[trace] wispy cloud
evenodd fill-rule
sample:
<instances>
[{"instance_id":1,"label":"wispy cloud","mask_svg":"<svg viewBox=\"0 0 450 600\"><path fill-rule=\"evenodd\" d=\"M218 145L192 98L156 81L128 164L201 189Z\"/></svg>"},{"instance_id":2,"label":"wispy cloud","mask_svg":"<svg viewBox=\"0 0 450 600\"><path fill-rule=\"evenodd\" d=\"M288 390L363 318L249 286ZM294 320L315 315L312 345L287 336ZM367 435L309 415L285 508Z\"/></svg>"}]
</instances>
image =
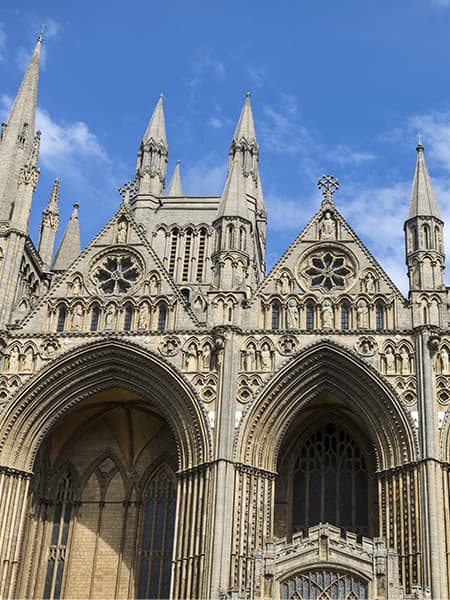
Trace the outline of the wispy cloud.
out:
<instances>
[{"instance_id":1,"label":"wispy cloud","mask_svg":"<svg viewBox=\"0 0 450 600\"><path fill-rule=\"evenodd\" d=\"M431 0L431 6L437 8L446 8L450 7L450 0Z\"/></svg>"},{"instance_id":2,"label":"wispy cloud","mask_svg":"<svg viewBox=\"0 0 450 600\"><path fill-rule=\"evenodd\" d=\"M359 152L351 149L348 145L341 144L327 153L328 160L342 167L354 165L358 165L364 163L375 160L377 158L374 154L367 152Z\"/></svg>"},{"instance_id":3,"label":"wispy cloud","mask_svg":"<svg viewBox=\"0 0 450 600\"><path fill-rule=\"evenodd\" d=\"M222 160L217 160L216 156L211 156L187 167L183 180L183 187L187 195L193 194L198 195L221 195L224 187L228 164Z\"/></svg>"},{"instance_id":4,"label":"wispy cloud","mask_svg":"<svg viewBox=\"0 0 450 600\"><path fill-rule=\"evenodd\" d=\"M203 53L195 56L192 63L192 73L185 78L186 85L192 90L198 86L203 81L206 76L210 76L212 75L219 79L224 79L226 76L226 70L223 62L217 59L211 55L206 53Z\"/></svg>"},{"instance_id":5,"label":"wispy cloud","mask_svg":"<svg viewBox=\"0 0 450 600\"><path fill-rule=\"evenodd\" d=\"M450 110L448 111L432 111L411 117L407 123L407 127L410 137L415 134L420 133L428 155L446 169L450 169Z\"/></svg>"},{"instance_id":6,"label":"wispy cloud","mask_svg":"<svg viewBox=\"0 0 450 600\"><path fill-rule=\"evenodd\" d=\"M260 89L263 87L265 78L265 71L264 67L248 66L246 70L248 74L252 89Z\"/></svg>"},{"instance_id":7,"label":"wispy cloud","mask_svg":"<svg viewBox=\"0 0 450 600\"><path fill-rule=\"evenodd\" d=\"M42 131L42 138L40 155L42 163L50 170L57 170L64 164L68 157L76 155L77 156L87 158L94 158L104 161L108 161L107 155L98 140L95 134L91 131L86 123L81 121L70 123L65 123L59 124L54 121L46 110L38 108L36 118L36 127Z\"/></svg>"}]
</instances>

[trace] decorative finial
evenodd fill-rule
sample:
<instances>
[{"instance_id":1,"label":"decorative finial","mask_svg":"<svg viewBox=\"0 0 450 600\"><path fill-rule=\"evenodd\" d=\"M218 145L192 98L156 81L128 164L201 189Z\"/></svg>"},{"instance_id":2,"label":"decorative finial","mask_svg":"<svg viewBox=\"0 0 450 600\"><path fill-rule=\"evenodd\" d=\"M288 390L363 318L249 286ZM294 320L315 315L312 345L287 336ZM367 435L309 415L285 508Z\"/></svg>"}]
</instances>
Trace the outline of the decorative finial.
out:
<instances>
[{"instance_id":1,"label":"decorative finial","mask_svg":"<svg viewBox=\"0 0 450 600\"><path fill-rule=\"evenodd\" d=\"M422 137L419 131L416 136L418 142L417 145L416 150L423 150Z\"/></svg>"},{"instance_id":2,"label":"decorative finial","mask_svg":"<svg viewBox=\"0 0 450 600\"><path fill-rule=\"evenodd\" d=\"M126 181L119 189L119 192L123 199L123 202L127 204L130 200L135 195L136 191L134 182L130 181Z\"/></svg>"},{"instance_id":3,"label":"decorative finial","mask_svg":"<svg viewBox=\"0 0 450 600\"><path fill-rule=\"evenodd\" d=\"M42 24L41 27L40 32L37 39L38 42L42 42L43 41L43 37L45 30L46 27L45 24Z\"/></svg>"},{"instance_id":4,"label":"decorative finial","mask_svg":"<svg viewBox=\"0 0 450 600\"><path fill-rule=\"evenodd\" d=\"M339 188L339 182L334 176L330 175L323 175L321 179L319 179L317 184L319 189L322 191L323 199L324 203L326 201L333 203L333 195L335 191Z\"/></svg>"},{"instance_id":5,"label":"decorative finial","mask_svg":"<svg viewBox=\"0 0 450 600\"><path fill-rule=\"evenodd\" d=\"M247 91L246 94L246 98L250 98L251 94L251 92Z\"/></svg>"},{"instance_id":6,"label":"decorative finial","mask_svg":"<svg viewBox=\"0 0 450 600\"><path fill-rule=\"evenodd\" d=\"M164 95L161 91L160 95L160 99L164 99Z\"/></svg>"}]
</instances>

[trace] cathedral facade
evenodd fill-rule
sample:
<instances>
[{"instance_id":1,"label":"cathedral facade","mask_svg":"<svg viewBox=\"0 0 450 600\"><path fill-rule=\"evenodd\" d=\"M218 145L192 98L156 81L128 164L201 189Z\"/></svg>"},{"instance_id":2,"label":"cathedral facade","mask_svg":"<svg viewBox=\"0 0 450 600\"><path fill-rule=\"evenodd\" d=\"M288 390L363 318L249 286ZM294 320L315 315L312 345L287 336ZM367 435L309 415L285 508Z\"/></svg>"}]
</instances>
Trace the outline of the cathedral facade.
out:
<instances>
[{"instance_id":1,"label":"cathedral facade","mask_svg":"<svg viewBox=\"0 0 450 600\"><path fill-rule=\"evenodd\" d=\"M339 182L329 174L320 178L321 206L269 273L265 274L266 212L258 168L259 150L248 95L229 148L229 169L221 197L185 197L178 163L167 187L168 148L161 96L139 146L134 180L123 185L121 207L86 248L81 251L77 204L55 253L60 183L56 180L43 213L38 248L30 238L28 222L38 175L39 133L34 131L41 41L40 37L0 138L0 598L121 598L352 599L445 598L449 597L450 513L449 497L450 451L450 352L448 290L444 283L443 224L425 163L423 146L419 143L408 212L404 225L409 294L406 299L341 215L334 201Z\"/></svg>"}]
</instances>

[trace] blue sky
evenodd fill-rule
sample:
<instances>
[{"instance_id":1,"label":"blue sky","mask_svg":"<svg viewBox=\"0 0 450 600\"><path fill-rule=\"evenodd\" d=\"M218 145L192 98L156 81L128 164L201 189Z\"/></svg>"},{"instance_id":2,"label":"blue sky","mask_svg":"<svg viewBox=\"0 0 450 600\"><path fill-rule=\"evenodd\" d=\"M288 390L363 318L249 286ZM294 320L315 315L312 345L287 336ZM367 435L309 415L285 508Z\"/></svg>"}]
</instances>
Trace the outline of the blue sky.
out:
<instances>
[{"instance_id":1,"label":"blue sky","mask_svg":"<svg viewBox=\"0 0 450 600\"><path fill-rule=\"evenodd\" d=\"M61 179L61 221L64 228L74 202L79 202L83 245L87 243L116 210L121 199L116 189L134 174L136 151L160 92L164 92L170 176L179 158L184 190L188 194L221 194L225 180L229 144L247 91L252 91L252 103L260 151L260 172L269 213L268 264L273 264L318 208L321 200L315 183L324 172L337 176L341 186L334 198L339 209L404 293L406 286L402 229L415 165L417 133L421 133L434 189L447 226L446 248L450 253L450 0L348 0L212 2L194 0L109 2L102 0L76 2L3 0L0 9L0 112L3 119L20 82L42 22L46 25L45 46L40 82L38 125L42 130L41 175L33 206L31 233L36 238L40 218L54 177Z\"/></svg>"}]
</instances>

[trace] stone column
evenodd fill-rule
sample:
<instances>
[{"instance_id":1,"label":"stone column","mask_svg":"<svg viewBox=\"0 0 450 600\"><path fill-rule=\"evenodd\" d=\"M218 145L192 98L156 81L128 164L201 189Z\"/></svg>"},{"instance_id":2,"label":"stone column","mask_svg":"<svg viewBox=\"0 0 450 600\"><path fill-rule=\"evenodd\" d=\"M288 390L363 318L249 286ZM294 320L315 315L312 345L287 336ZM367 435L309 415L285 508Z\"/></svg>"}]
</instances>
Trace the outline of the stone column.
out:
<instances>
[{"instance_id":1,"label":"stone column","mask_svg":"<svg viewBox=\"0 0 450 600\"><path fill-rule=\"evenodd\" d=\"M15 597L15 592L20 561L21 548L26 518L26 511L28 500L28 495L31 473L5 467L0 467L0 598L4 599Z\"/></svg>"}]
</instances>

